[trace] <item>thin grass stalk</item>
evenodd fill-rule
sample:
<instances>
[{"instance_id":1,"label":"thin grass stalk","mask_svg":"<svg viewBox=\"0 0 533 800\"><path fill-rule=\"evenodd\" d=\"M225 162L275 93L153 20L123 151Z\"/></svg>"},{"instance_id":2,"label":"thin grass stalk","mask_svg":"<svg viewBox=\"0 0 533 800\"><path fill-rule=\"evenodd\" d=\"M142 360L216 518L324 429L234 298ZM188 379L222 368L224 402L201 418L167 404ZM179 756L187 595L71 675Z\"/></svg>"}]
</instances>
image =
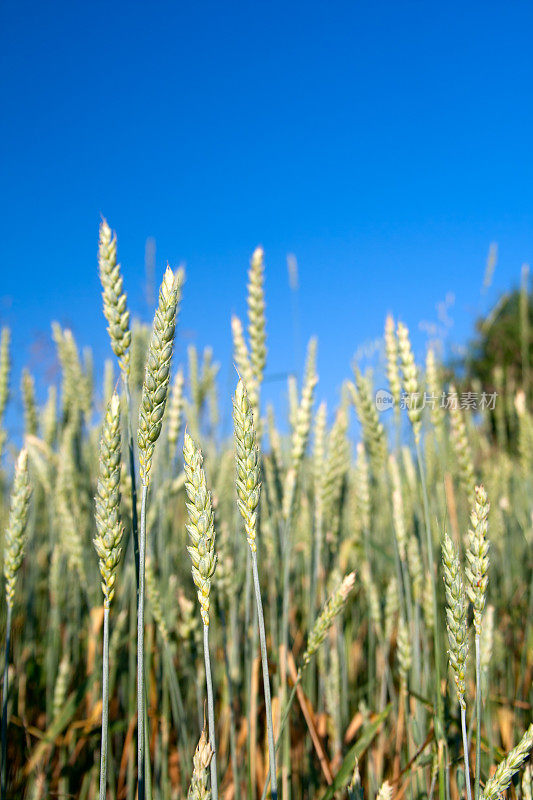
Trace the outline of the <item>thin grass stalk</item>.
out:
<instances>
[{"instance_id":1,"label":"thin grass stalk","mask_svg":"<svg viewBox=\"0 0 533 800\"><path fill-rule=\"evenodd\" d=\"M482 708L481 685L481 656L480 635L476 632L475 639L475 652L476 674L476 755L475 778L475 800L479 800L480 796L480 779L481 757L481 720Z\"/></svg>"},{"instance_id":2,"label":"thin grass stalk","mask_svg":"<svg viewBox=\"0 0 533 800\"><path fill-rule=\"evenodd\" d=\"M426 534L426 540L428 567L431 578L432 595L434 619L433 632L435 672L436 698L436 706L438 725L437 740L442 739L444 734L443 703L441 689L440 650L439 619L437 600L437 590L434 569L434 563L433 545L430 520L428 494L422 452L419 438L415 436L415 445L421 483ZM439 757L439 797L443 800L445 793L445 789L442 762Z\"/></svg>"},{"instance_id":3,"label":"thin grass stalk","mask_svg":"<svg viewBox=\"0 0 533 800\"><path fill-rule=\"evenodd\" d=\"M100 774L99 800L105 800L106 796L107 759L108 749L108 726L109 722L108 718L109 706L109 607L107 604L104 608L103 633L102 677L102 710L101 733Z\"/></svg>"},{"instance_id":4,"label":"thin grass stalk","mask_svg":"<svg viewBox=\"0 0 533 800\"><path fill-rule=\"evenodd\" d=\"M256 551L252 551L252 565L257 611L262 665L266 720L267 728L267 735L269 754L269 766L271 785L271 795L273 800L277 800L277 781L276 772L275 751L270 688L266 637L259 579L257 565L257 556Z\"/></svg>"},{"instance_id":5,"label":"thin grass stalk","mask_svg":"<svg viewBox=\"0 0 533 800\"><path fill-rule=\"evenodd\" d=\"M137 497L136 474L134 444L132 422L131 418L132 412L132 408L128 374L122 373L122 379L126 404L127 431L128 439L128 462L131 485L132 535L134 555L137 598L139 591L139 535L137 505Z\"/></svg>"},{"instance_id":6,"label":"thin grass stalk","mask_svg":"<svg viewBox=\"0 0 533 800\"><path fill-rule=\"evenodd\" d=\"M185 723L186 718L181 691L172 659L172 657L168 643L163 639L163 660L168 686L168 693L170 698L172 713L175 719L175 723L179 727L185 750L186 756L189 759L191 752L191 745L186 724Z\"/></svg>"},{"instance_id":7,"label":"thin grass stalk","mask_svg":"<svg viewBox=\"0 0 533 800\"><path fill-rule=\"evenodd\" d=\"M5 658L3 680L3 693L2 712L1 735L1 799L5 800L6 796L7 774L7 722L8 700L9 684L8 686L9 672L9 656L11 636L12 612L12 605L7 603L6 633L5 640Z\"/></svg>"},{"instance_id":8,"label":"thin grass stalk","mask_svg":"<svg viewBox=\"0 0 533 800\"><path fill-rule=\"evenodd\" d=\"M231 672L228 642L226 611L221 603L219 609L220 615L223 641L224 659L228 692L230 752L234 787L234 797L239 800L241 793L239 770L237 758L235 713L234 702L234 690Z\"/></svg>"},{"instance_id":9,"label":"thin grass stalk","mask_svg":"<svg viewBox=\"0 0 533 800\"><path fill-rule=\"evenodd\" d=\"M211 780L211 791L213 800L218 800L218 785L216 756L216 738L214 708L214 701L211 668L209 645L209 626L204 623L203 628L204 659L206 675L207 701L208 713L209 742L212 752L212 756L210 764Z\"/></svg>"},{"instance_id":10,"label":"thin grass stalk","mask_svg":"<svg viewBox=\"0 0 533 800\"><path fill-rule=\"evenodd\" d=\"M469 754L466 717L466 707L461 703L461 722L462 736L465 771L465 780L467 792L467 800L472 800L471 786L470 781ZM478 736L479 732L477 732Z\"/></svg>"},{"instance_id":11,"label":"thin grass stalk","mask_svg":"<svg viewBox=\"0 0 533 800\"><path fill-rule=\"evenodd\" d=\"M137 613L137 753L138 775L138 800L145 800L145 693L144 670L144 596L146 533L146 507L148 487L143 482L141 497L141 510L139 548L139 583Z\"/></svg>"}]
</instances>

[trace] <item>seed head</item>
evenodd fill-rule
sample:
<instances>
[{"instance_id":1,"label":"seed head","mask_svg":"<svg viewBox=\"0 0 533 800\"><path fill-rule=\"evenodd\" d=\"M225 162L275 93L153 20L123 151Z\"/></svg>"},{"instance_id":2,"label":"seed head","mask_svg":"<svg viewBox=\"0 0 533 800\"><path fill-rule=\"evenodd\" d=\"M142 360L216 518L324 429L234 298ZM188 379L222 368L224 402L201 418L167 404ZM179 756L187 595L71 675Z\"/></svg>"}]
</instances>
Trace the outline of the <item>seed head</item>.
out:
<instances>
[{"instance_id":1,"label":"seed head","mask_svg":"<svg viewBox=\"0 0 533 800\"><path fill-rule=\"evenodd\" d=\"M266 362L266 332L264 288L264 253L262 247L256 247L250 262L248 290L248 311L249 325L248 329L250 345L250 358L253 374L258 387L261 383Z\"/></svg>"},{"instance_id":2,"label":"seed head","mask_svg":"<svg viewBox=\"0 0 533 800\"><path fill-rule=\"evenodd\" d=\"M533 723L531 723L517 746L509 752L499 765L494 775L487 782L483 794L484 800L494 800L501 796L502 792L508 787L514 775L520 768L522 764L528 756L533 746Z\"/></svg>"},{"instance_id":3,"label":"seed head","mask_svg":"<svg viewBox=\"0 0 533 800\"><path fill-rule=\"evenodd\" d=\"M192 561L192 576L196 586L203 624L209 626L209 614L211 579L214 574L216 566L214 519L210 493L207 489L205 474L202 464L203 460L201 451L186 431L183 452L184 456L185 486L188 498L187 507L189 518L187 528L192 544L187 548Z\"/></svg>"},{"instance_id":4,"label":"seed head","mask_svg":"<svg viewBox=\"0 0 533 800\"><path fill-rule=\"evenodd\" d=\"M480 636L488 582L489 546L487 539L487 520L490 506L483 486L476 486L475 491L475 504L471 516L471 523L472 527L469 533L469 543L466 551L467 565L465 571L467 582L467 590L469 598L473 605L474 613L474 623L476 634Z\"/></svg>"},{"instance_id":5,"label":"seed head","mask_svg":"<svg viewBox=\"0 0 533 800\"><path fill-rule=\"evenodd\" d=\"M7 604L12 606L17 575L22 563L27 538L26 531L29 500L31 491L29 479L27 450L21 449L15 467L15 472L8 523L5 533L4 554L4 574L6 582L6 596Z\"/></svg>"},{"instance_id":6,"label":"seed head","mask_svg":"<svg viewBox=\"0 0 533 800\"><path fill-rule=\"evenodd\" d=\"M25 368L22 373L21 386L24 410L24 424L25 434L36 436L38 431L38 420L35 393L35 384L34 379L30 372Z\"/></svg>"},{"instance_id":7,"label":"seed head","mask_svg":"<svg viewBox=\"0 0 533 800\"><path fill-rule=\"evenodd\" d=\"M408 628L405 620L401 617L398 631L397 648L397 652L400 676L401 682L403 686L407 685L409 673L411 666L412 660L411 645L411 641Z\"/></svg>"},{"instance_id":8,"label":"seed head","mask_svg":"<svg viewBox=\"0 0 533 800\"><path fill-rule=\"evenodd\" d=\"M112 234L105 218L100 225L99 238L99 252L98 257L100 278L103 290L102 294L104 314L108 323L108 331L113 351L119 360L120 368L125 375L129 375L129 366L131 335L129 324L130 316L127 306L127 296L123 289L123 280L120 270L120 264L117 264L117 243L116 236Z\"/></svg>"},{"instance_id":9,"label":"seed head","mask_svg":"<svg viewBox=\"0 0 533 800\"><path fill-rule=\"evenodd\" d=\"M326 602L320 614L316 620L309 636L306 650L303 656L303 668L305 668L319 648L325 639L331 627L336 616L342 611L353 588L355 583L355 572L352 572L345 576L337 588L331 595Z\"/></svg>"},{"instance_id":10,"label":"seed head","mask_svg":"<svg viewBox=\"0 0 533 800\"><path fill-rule=\"evenodd\" d=\"M233 403L233 409L236 473L236 483L239 508L245 524L245 530L247 539L252 552L256 552L257 508L259 503L260 491L259 475L260 471L259 458L252 410L243 381L239 379Z\"/></svg>"},{"instance_id":11,"label":"seed head","mask_svg":"<svg viewBox=\"0 0 533 800\"><path fill-rule=\"evenodd\" d=\"M399 555L402 562L406 560L407 537L405 523L404 508L401 481L398 464L394 455L390 453L389 458L389 472L393 489L392 494L392 512L394 529Z\"/></svg>"},{"instance_id":12,"label":"seed head","mask_svg":"<svg viewBox=\"0 0 533 800\"><path fill-rule=\"evenodd\" d=\"M9 382L11 369L10 348L10 341L11 337L9 328L5 327L1 330L0 343L0 423L1 423L9 397Z\"/></svg>"},{"instance_id":13,"label":"seed head","mask_svg":"<svg viewBox=\"0 0 533 800\"><path fill-rule=\"evenodd\" d=\"M99 560L99 566L102 582L101 582L105 606L109 607L115 591L116 573L121 554L121 545L123 534L123 527L120 517L120 482L121 460L120 409L120 401L118 395L114 393L106 410L100 445L100 463L95 504L95 512L97 535L93 541Z\"/></svg>"},{"instance_id":14,"label":"seed head","mask_svg":"<svg viewBox=\"0 0 533 800\"><path fill-rule=\"evenodd\" d=\"M358 367L355 367L355 383L350 382L348 386L355 409L362 428L363 440L376 474L381 470L385 461L387 448L384 428L379 419L377 410L372 395L372 386L370 377L363 375Z\"/></svg>"},{"instance_id":15,"label":"seed head","mask_svg":"<svg viewBox=\"0 0 533 800\"><path fill-rule=\"evenodd\" d=\"M423 588L423 570L418 541L415 534L413 532L409 537L407 547L407 555L409 572L411 579L413 590L413 595L415 602L420 604L422 600Z\"/></svg>"},{"instance_id":16,"label":"seed head","mask_svg":"<svg viewBox=\"0 0 533 800\"><path fill-rule=\"evenodd\" d=\"M409 337L409 332L406 326L400 322L397 328L398 343L400 359L403 374L404 388L409 398L408 411L408 415L412 425L416 442L420 439L421 425L421 404L419 401L419 385L416 366Z\"/></svg>"},{"instance_id":17,"label":"seed head","mask_svg":"<svg viewBox=\"0 0 533 800\"><path fill-rule=\"evenodd\" d=\"M168 417L168 440L171 458L173 456L180 433L183 421L184 405L184 398L183 394L184 382L183 372L180 368L176 373L172 387L169 404Z\"/></svg>"},{"instance_id":18,"label":"seed head","mask_svg":"<svg viewBox=\"0 0 533 800\"><path fill-rule=\"evenodd\" d=\"M314 391L318 378L316 371L316 357L317 343L316 339L311 339L308 346L307 358L301 400L296 413L294 426L291 439L291 463L286 478L284 490L282 514L284 518L288 519L291 513L297 481L301 465L307 446L311 424L314 395Z\"/></svg>"},{"instance_id":19,"label":"seed head","mask_svg":"<svg viewBox=\"0 0 533 800\"><path fill-rule=\"evenodd\" d=\"M456 685L459 702L462 708L465 708L465 687L466 665L468 652L467 605L458 555L449 536L445 534L442 550L442 555L444 570L444 577L447 605L446 610L449 645L449 659Z\"/></svg>"},{"instance_id":20,"label":"seed head","mask_svg":"<svg viewBox=\"0 0 533 800\"><path fill-rule=\"evenodd\" d=\"M54 688L53 702L52 711L54 720L59 714L63 710L64 706L70 678L71 666L68 651L63 656L60 662L56 682Z\"/></svg>"},{"instance_id":21,"label":"seed head","mask_svg":"<svg viewBox=\"0 0 533 800\"><path fill-rule=\"evenodd\" d=\"M377 800L392 800L393 794L393 787L388 781L384 781L379 790L377 796Z\"/></svg>"},{"instance_id":22,"label":"seed head","mask_svg":"<svg viewBox=\"0 0 533 800\"><path fill-rule=\"evenodd\" d=\"M211 792L208 788L208 770L212 758L213 752L204 727L193 757L193 772L188 793L188 800L210 800L211 796Z\"/></svg>"},{"instance_id":23,"label":"seed head","mask_svg":"<svg viewBox=\"0 0 533 800\"><path fill-rule=\"evenodd\" d=\"M385 326L385 335L386 369L390 390L397 408L399 407L401 396L401 382L398 361L399 354L398 349L398 343L395 332L395 325L393 317L389 314L386 319Z\"/></svg>"},{"instance_id":24,"label":"seed head","mask_svg":"<svg viewBox=\"0 0 533 800\"><path fill-rule=\"evenodd\" d=\"M155 313L146 364L139 414L138 440L141 480L144 485L148 485L155 443L160 435L164 411L167 398L177 310L183 275L181 270L176 277L168 265L160 288L158 308Z\"/></svg>"},{"instance_id":25,"label":"seed head","mask_svg":"<svg viewBox=\"0 0 533 800\"><path fill-rule=\"evenodd\" d=\"M468 439L465 423L458 404L456 403L450 403L450 417L451 439L457 460L459 469L459 475L462 486L470 501L474 501L475 487L474 469L470 445ZM455 390L454 386L450 384L450 394L454 394Z\"/></svg>"}]
</instances>

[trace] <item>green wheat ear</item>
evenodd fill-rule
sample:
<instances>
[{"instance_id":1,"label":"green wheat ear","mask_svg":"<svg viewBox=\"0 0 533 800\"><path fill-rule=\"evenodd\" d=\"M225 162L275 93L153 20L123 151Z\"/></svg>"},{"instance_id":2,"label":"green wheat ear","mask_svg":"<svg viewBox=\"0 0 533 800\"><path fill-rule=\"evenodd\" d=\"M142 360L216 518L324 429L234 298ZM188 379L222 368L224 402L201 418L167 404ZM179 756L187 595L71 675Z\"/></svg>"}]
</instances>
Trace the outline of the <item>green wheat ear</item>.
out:
<instances>
[{"instance_id":1,"label":"green wheat ear","mask_svg":"<svg viewBox=\"0 0 533 800\"><path fill-rule=\"evenodd\" d=\"M31 492L28 469L28 458L26 449L21 449L15 467L15 473L8 524L5 533L4 556L4 574L6 582L6 598L8 605L13 605L13 601L17 575L22 563L27 539L26 530L29 500Z\"/></svg>"},{"instance_id":2,"label":"green wheat ear","mask_svg":"<svg viewBox=\"0 0 533 800\"><path fill-rule=\"evenodd\" d=\"M233 414L235 434L236 485L238 498L238 505L245 524L245 529L247 540L252 551L256 551L257 507L259 502L260 490L259 473L260 469L252 409L243 382L239 379L233 403Z\"/></svg>"},{"instance_id":3,"label":"green wheat ear","mask_svg":"<svg viewBox=\"0 0 533 800\"><path fill-rule=\"evenodd\" d=\"M355 572L347 574L328 599L314 625L309 636L307 646L302 659L303 667L307 666L313 656L317 651L326 638L328 632L332 625L335 618L342 610L345 606L348 598L355 584Z\"/></svg>"},{"instance_id":4,"label":"green wheat ear","mask_svg":"<svg viewBox=\"0 0 533 800\"><path fill-rule=\"evenodd\" d=\"M102 294L104 314L108 323L108 331L113 351L119 360L120 368L124 374L129 375L129 368L131 333L129 324L130 316L127 306L127 296L123 289L123 280L120 270L120 264L117 264L117 244L116 235L112 234L106 220L102 219L99 233L99 251L98 255L99 271L103 290Z\"/></svg>"},{"instance_id":5,"label":"green wheat ear","mask_svg":"<svg viewBox=\"0 0 533 800\"><path fill-rule=\"evenodd\" d=\"M533 723L531 723L518 744L514 749L509 752L499 765L494 775L487 782L483 794L484 800L496 800L509 785L514 775L519 769L528 756L533 746Z\"/></svg>"},{"instance_id":6,"label":"green wheat ear","mask_svg":"<svg viewBox=\"0 0 533 800\"><path fill-rule=\"evenodd\" d=\"M155 443L160 435L167 396L177 312L183 278L182 269L176 276L168 265L160 290L158 307L155 314L147 358L139 414L138 442L141 479L144 485L148 485Z\"/></svg>"},{"instance_id":7,"label":"green wheat ear","mask_svg":"<svg viewBox=\"0 0 533 800\"><path fill-rule=\"evenodd\" d=\"M442 555L447 606L446 610L449 645L449 660L454 676L459 702L462 708L465 709L465 690L466 665L468 652L467 623L467 604L459 560L457 553L449 536L446 533L442 546Z\"/></svg>"},{"instance_id":8,"label":"green wheat ear","mask_svg":"<svg viewBox=\"0 0 533 800\"><path fill-rule=\"evenodd\" d=\"M100 469L95 500L96 508L95 514L97 529L97 535L94 540L94 545L99 558L99 567L101 575L105 606L109 607L115 591L116 573L121 554L121 545L123 534L123 528L120 518L120 482L121 460L120 411L120 401L118 395L114 393L106 410L100 446Z\"/></svg>"},{"instance_id":9,"label":"green wheat ear","mask_svg":"<svg viewBox=\"0 0 533 800\"><path fill-rule=\"evenodd\" d=\"M187 529L192 543L187 548L192 561L192 574L197 590L203 624L209 626L209 618L211 580L214 574L216 566L214 518L210 493L207 489L205 474L202 464L203 458L199 448L186 431L183 451L185 475L185 487L188 498L187 507L189 518Z\"/></svg>"},{"instance_id":10,"label":"green wheat ear","mask_svg":"<svg viewBox=\"0 0 533 800\"><path fill-rule=\"evenodd\" d=\"M490 507L484 486L475 486L475 502L471 517L472 528L469 532L469 541L466 553L468 563L465 571L468 583L467 588L468 596L473 605L475 630L477 635L481 635L482 619L485 603L488 582L489 546L487 539L487 520Z\"/></svg>"},{"instance_id":11,"label":"green wheat ear","mask_svg":"<svg viewBox=\"0 0 533 800\"><path fill-rule=\"evenodd\" d=\"M193 757L193 772L189 789L187 796L188 800L210 800L211 796L211 792L208 788L208 769L212 758L213 752L207 737L204 726Z\"/></svg>"}]
</instances>

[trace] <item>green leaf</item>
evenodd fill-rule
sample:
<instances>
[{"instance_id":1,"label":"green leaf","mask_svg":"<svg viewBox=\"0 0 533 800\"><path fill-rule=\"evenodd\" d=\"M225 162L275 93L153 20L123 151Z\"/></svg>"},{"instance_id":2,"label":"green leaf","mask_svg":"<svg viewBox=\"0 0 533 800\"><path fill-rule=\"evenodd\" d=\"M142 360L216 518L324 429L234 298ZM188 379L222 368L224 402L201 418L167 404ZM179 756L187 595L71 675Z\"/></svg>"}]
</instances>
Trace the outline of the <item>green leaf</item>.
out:
<instances>
[{"instance_id":1,"label":"green leaf","mask_svg":"<svg viewBox=\"0 0 533 800\"><path fill-rule=\"evenodd\" d=\"M336 792L340 791L346 787L352 776L356 762L368 747L376 735L382 722L386 719L391 710L392 704L390 704L370 722L364 725L360 736L357 741L348 752L332 783L320 800L332 800Z\"/></svg>"}]
</instances>

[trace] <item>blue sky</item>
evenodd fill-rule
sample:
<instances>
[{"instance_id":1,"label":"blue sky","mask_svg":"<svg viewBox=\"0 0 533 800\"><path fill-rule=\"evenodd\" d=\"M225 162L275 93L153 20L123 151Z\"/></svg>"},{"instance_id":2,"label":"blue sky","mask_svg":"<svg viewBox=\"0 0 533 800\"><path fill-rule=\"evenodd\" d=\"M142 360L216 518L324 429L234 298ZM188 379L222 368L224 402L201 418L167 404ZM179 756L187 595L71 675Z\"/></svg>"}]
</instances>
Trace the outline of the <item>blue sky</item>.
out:
<instances>
[{"instance_id":1,"label":"blue sky","mask_svg":"<svg viewBox=\"0 0 533 800\"><path fill-rule=\"evenodd\" d=\"M295 369L291 304L286 265L287 253L295 253L299 264L301 339L318 334L321 394L333 402L357 346L380 335L386 313L390 310L410 325L419 355L424 352L425 336L418 323L437 319L436 305L453 292L451 340L461 343L468 336L477 313L518 280L522 262L530 260L533 246L532 53L533 7L531 3L313 2L107 2L31 2L3 0L0 9L1 106L0 223L1 258L0 321L12 327L17 372L25 361L40 375L51 358L47 343L53 318L72 327L81 345L93 345L97 361L109 354L99 295L96 254L100 213L116 231L131 308L147 319L153 315L144 298L144 253L147 236L156 238L156 276L161 277L165 263L186 264L187 274L177 355L183 357L187 343L212 344L222 367L221 390L226 389L231 357L230 314L245 312L245 277L250 254L259 242L266 251L270 373ZM486 254L492 240L500 246L493 288L480 299Z\"/></svg>"}]
</instances>

